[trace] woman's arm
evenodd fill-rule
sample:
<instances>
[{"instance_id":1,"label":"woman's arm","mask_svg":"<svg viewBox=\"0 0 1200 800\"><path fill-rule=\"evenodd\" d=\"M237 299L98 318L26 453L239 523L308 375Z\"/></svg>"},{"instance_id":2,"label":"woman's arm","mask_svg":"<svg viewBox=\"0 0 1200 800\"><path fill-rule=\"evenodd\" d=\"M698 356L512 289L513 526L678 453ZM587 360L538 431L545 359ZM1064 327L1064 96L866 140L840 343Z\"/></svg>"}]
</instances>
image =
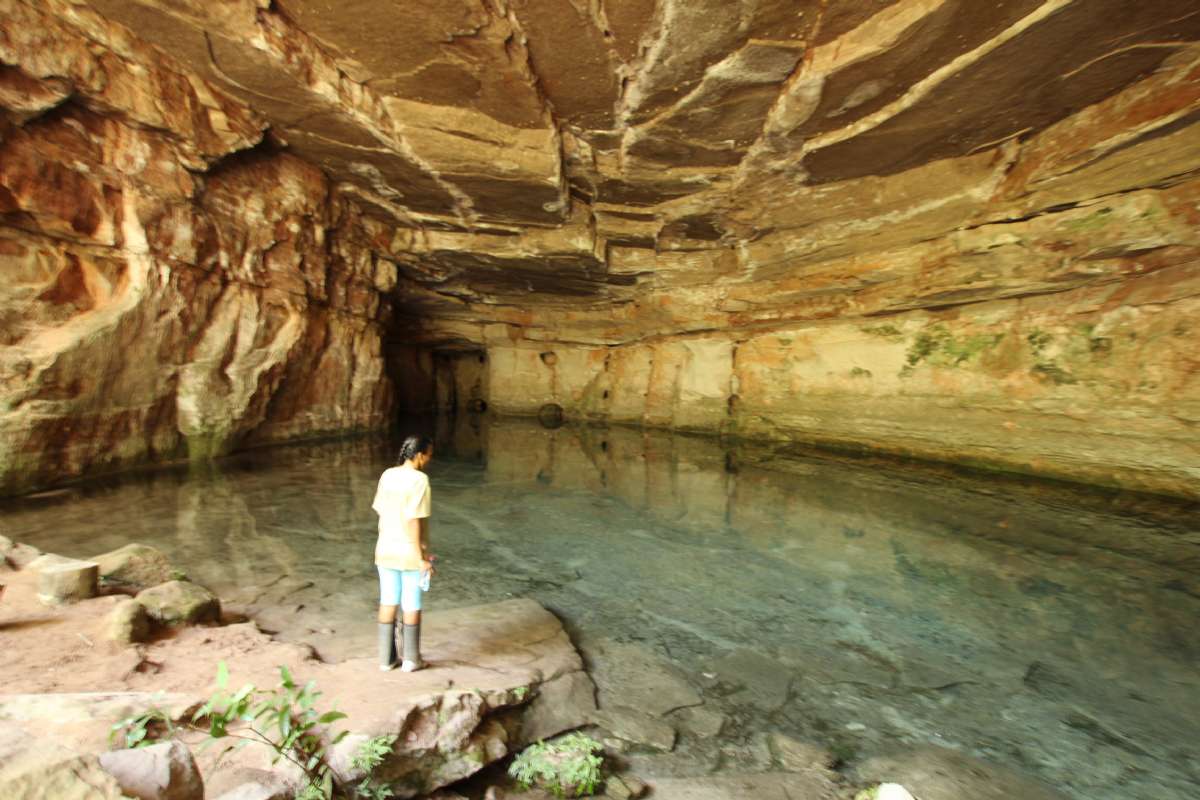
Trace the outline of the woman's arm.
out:
<instances>
[{"instance_id":1,"label":"woman's arm","mask_svg":"<svg viewBox=\"0 0 1200 800\"><path fill-rule=\"evenodd\" d=\"M432 569L429 557L426 551L427 543L428 518L409 518L406 522L405 533L409 551L419 555L421 563L420 570L423 572Z\"/></svg>"}]
</instances>

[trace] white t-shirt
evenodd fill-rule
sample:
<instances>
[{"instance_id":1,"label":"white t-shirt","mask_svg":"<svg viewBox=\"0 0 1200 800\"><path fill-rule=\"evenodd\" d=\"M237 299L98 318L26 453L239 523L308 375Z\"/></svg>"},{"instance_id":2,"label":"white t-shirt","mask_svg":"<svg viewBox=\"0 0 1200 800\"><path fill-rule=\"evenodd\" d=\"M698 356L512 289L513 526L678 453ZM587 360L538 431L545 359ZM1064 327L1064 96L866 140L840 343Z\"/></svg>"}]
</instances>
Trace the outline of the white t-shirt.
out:
<instances>
[{"instance_id":1,"label":"white t-shirt","mask_svg":"<svg viewBox=\"0 0 1200 800\"><path fill-rule=\"evenodd\" d=\"M372 507L379 516L378 537L375 552L375 561L377 565L394 569L413 570L420 568L421 554L419 547L414 549L405 530L407 521L411 519L428 518L431 514L431 493L428 477L421 471L414 468L400 466L387 469L381 476Z\"/></svg>"}]
</instances>

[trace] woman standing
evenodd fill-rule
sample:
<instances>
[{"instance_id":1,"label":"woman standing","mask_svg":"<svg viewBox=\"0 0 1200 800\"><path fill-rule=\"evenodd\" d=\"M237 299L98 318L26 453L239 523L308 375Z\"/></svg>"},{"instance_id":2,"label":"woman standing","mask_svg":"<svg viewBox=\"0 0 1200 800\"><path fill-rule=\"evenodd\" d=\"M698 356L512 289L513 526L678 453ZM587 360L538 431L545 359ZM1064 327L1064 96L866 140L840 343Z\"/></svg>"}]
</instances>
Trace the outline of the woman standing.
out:
<instances>
[{"instance_id":1,"label":"woman standing","mask_svg":"<svg viewBox=\"0 0 1200 800\"><path fill-rule=\"evenodd\" d=\"M430 481L423 471L433 457L433 443L427 436L411 435L404 440L398 457L399 465L388 469L381 476L372 507L379 516L375 561L379 575L380 593L378 636L380 670L392 670L397 662L395 635L396 609L399 604L402 611L402 636L401 671L412 672L424 666L420 656L420 626L423 591L428 589L434 557L428 553L428 521L431 511Z\"/></svg>"}]
</instances>

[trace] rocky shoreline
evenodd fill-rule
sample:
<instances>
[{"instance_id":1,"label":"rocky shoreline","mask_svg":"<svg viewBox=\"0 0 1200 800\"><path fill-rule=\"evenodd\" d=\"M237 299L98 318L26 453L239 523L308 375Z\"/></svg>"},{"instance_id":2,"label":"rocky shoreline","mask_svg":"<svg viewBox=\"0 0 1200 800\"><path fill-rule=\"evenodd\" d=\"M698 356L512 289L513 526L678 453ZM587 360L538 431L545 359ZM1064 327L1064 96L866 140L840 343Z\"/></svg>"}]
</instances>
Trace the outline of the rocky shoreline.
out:
<instances>
[{"instance_id":1,"label":"rocky shoreline","mask_svg":"<svg viewBox=\"0 0 1200 800\"><path fill-rule=\"evenodd\" d=\"M133 544L87 561L62 558L0 537L0 582L7 584L0 611L0 631L10 643L0 674L0 795L9 798L141 798L145 800L278 800L297 796L304 783L301 770L272 764L267 747L209 747L185 722L213 695L219 663L225 665L232 685L270 686L284 664L299 682L313 681L328 704L347 716L337 726L348 734L327 751L334 773L349 786L363 777L352 764L353 748L374 737L396 737L377 774L392 786L393 797L549 798L539 789L520 790L503 774L503 761L529 744L582 728L604 745L608 779L600 790L615 800L642 796L683 800L744 797L837 800L858 797L885 781L921 799L1015 796L1051 800L1059 795L1025 778L951 751L932 747L865 762L843 772L829 749L778 734L769 737L771 770L763 771L755 758L728 764L712 775L636 777L641 760L671 756L679 736L719 737L725 719L680 677L637 659L636 648L605 655L625 669L606 668L595 683L558 618L532 600L520 599L428 614L425 645L432 668L415 674L379 673L371 656L327 663L308 645L280 642L183 575L154 548ZM120 750L109 738L113 724L152 710L178 725L173 735L150 747Z\"/></svg>"}]
</instances>

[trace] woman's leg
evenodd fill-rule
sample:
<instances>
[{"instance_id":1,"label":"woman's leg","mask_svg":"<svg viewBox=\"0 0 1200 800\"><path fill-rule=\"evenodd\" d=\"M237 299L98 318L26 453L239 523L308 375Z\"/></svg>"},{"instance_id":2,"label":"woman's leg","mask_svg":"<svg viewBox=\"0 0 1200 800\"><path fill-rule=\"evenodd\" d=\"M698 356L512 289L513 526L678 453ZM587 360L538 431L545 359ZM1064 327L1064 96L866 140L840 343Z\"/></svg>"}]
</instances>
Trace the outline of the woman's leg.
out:
<instances>
[{"instance_id":1,"label":"woman's leg","mask_svg":"<svg viewBox=\"0 0 1200 800\"><path fill-rule=\"evenodd\" d=\"M415 671L423 666L420 654L420 630L422 599L422 591L420 587L420 571L405 571L402 576L401 606L403 623L402 634L402 671Z\"/></svg>"},{"instance_id":2,"label":"woman's leg","mask_svg":"<svg viewBox=\"0 0 1200 800\"><path fill-rule=\"evenodd\" d=\"M378 642L379 664L381 670L390 670L396 665L395 630L396 611L401 595L401 577L399 571L377 566L380 585L380 604L377 617L378 627Z\"/></svg>"}]
</instances>

